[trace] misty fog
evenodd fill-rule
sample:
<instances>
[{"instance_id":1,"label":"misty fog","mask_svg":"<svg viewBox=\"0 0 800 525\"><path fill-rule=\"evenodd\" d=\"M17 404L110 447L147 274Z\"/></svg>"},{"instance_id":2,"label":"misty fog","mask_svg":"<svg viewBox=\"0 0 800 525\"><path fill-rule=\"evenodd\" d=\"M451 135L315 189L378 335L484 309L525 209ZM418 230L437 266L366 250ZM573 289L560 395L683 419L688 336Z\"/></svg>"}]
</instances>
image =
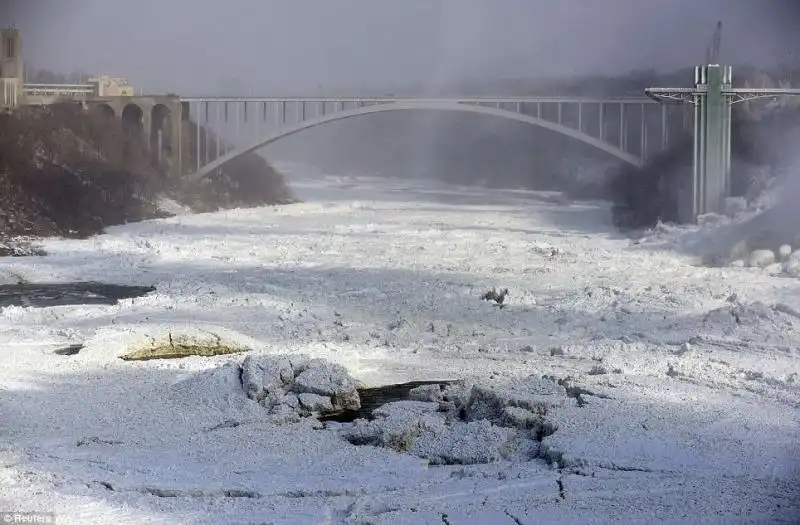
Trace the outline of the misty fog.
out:
<instances>
[{"instance_id":1,"label":"misty fog","mask_svg":"<svg viewBox=\"0 0 800 525\"><path fill-rule=\"evenodd\" d=\"M128 3L95 0L52 1L6 0L0 7L0 22L20 26L24 35L24 56L30 69L126 76L139 92L156 93L275 96L397 94L540 94L536 84L544 79L627 75L631 70L665 72L686 69L701 62L717 19L724 22L721 61L732 64L753 64L767 69L797 59L799 10L790 0L674 0L661 3L623 0L553 2L544 0L309 0L297 1L261 0L169 2L150 0ZM545 131L482 116L422 113L403 115L376 115L332 125L281 141L261 153L273 160L285 159L312 162L333 171L381 172L398 176L424 176L436 173L450 180L480 181L501 171L509 181L523 181L534 169L542 178L560 169L563 157L605 165L611 160ZM237 145L253 139L232 134L227 128L218 132ZM530 155L530 151L557 151L553 159ZM589 82L585 89L601 91L607 88ZM682 84L689 87L692 79L688 72Z\"/></svg>"},{"instance_id":2,"label":"misty fog","mask_svg":"<svg viewBox=\"0 0 800 525\"><path fill-rule=\"evenodd\" d=\"M797 9L791 1L722 0L647 2L624 0L552 2L545 0L301 0L240 0L227 2L142 0L133 3L98 0L5 0L0 7L0 20L25 30L25 58L36 67L68 72L80 69L130 77L133 84L149 92L208 93L235 89L242 93L301 94L326 90L369 91L415 87L433 88L460 80L622 73L632 69L652 68L670 70L686 67L701 59L716 20L725 20L722 58L729 63L753 62L767 66L797 45Z\"/></svg>"}]
</instances>

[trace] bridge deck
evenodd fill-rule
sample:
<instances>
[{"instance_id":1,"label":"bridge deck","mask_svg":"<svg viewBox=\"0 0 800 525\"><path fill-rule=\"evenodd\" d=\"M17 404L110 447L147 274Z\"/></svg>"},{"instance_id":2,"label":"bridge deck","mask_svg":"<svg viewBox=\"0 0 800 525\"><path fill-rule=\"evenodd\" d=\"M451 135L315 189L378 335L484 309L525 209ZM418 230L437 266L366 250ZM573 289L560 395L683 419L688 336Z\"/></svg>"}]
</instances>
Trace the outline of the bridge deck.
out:
<instances>
[{"instance_id":1,"label":"bridge deck","mask_svg":"<svg viewBox=\"0 0 800 525\"><path fill-rule=\"evenodd\" d=\"M612 97L604 98L582 97L549 96L467 97L430 97L396 96L349 96L335 97L331 96L321 97L317 96L301 97L280 97L195 95L197 96L180 96L180 100L184 102L287 102L334 103L339 102L360 103L390 103L394 102L403 103L447 103L486 104L519 103L543 103L628 104L657 104L653 100L647 97Z\"/></svg>"}]
</instances>

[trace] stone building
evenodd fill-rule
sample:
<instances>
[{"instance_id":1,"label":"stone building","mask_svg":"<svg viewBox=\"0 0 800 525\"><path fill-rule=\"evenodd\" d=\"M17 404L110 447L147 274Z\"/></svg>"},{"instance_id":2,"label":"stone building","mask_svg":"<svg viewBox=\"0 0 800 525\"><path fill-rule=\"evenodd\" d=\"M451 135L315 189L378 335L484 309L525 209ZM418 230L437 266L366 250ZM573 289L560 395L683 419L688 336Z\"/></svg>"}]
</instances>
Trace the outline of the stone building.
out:
<instances>
[{"instance_id":1,"label":"stone building","mask_svg":"<svg viewBox=\"0 0 800 525\"><path fill-rule=\"evenodd\" d=\"M22 96L24 80L24 67L22 57L21 35L19 29L12 27L0 30L0 109L9 109L17 106Z\"/></svg>"}]
</instances>

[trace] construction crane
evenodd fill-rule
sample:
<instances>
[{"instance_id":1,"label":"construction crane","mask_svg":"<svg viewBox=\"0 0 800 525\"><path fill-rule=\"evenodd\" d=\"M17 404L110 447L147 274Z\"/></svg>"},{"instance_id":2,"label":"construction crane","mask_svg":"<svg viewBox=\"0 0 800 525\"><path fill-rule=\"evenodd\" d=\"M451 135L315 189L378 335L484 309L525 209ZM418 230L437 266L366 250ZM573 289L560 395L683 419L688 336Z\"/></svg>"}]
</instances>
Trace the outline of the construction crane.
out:
<instances>
[{"instance_id":1,"label":"construction crane","mask_svg":"<svg viewBox=\"0 0 800 525\"><path fill-rule=\"evenodd\" d=\"M706 65L718 64L721 41L722 21L717 21L716 28L706 49L705 64ZM687 105L682 112L683 128L686 132L691 129L693 125L693 111Z\"/></svg>"},{"instance_id":2,"label":"construction crane","mask_svg":"<svg viewBox=\"0 0 800 525\"><path fill-rule=\"evenodd\" d=\"M709 44L706 51L706 64L718 64L721 41L722 21L718 21L716 27L715 31Z\"/></svg>"}]
</instances>

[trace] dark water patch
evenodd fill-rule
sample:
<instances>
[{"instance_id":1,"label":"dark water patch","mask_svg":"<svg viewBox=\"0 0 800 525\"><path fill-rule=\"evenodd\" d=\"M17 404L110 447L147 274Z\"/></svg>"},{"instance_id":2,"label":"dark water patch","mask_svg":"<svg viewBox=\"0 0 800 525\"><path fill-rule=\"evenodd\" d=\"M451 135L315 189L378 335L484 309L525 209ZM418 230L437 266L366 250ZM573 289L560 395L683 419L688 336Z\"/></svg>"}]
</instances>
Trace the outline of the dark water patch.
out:
<instances>
[{"instance_id":1,"label":"dark water patch","mask_svg":"<svg viewBox=\"0 0 800 525\"><path fill-rule=\"evenodd\" d=\"M373 410L389 403L409 399L409 392L413 389L421 386L432 385L438 385L441 389L452 383L452 381L444 380L439 381L415 381L398 384L386 385L378 387L359 389L358 391L361 403L361 407L357 410L347 410L324 416L320 418L320 421L332 421L344 423L354 422L357 419L371 419Z\"/></svg>"},{"instance_id":2,"label":"dark water patch","mask_svg":"<svg viewBox=\"0 0 800 525\"><path fill-rule=\"evenodd\" d=\"M156 289L150 286L133 286L109 284L93 282L74 282L72 283L28 283L0 285L0 308L9 306L36 307L46 307L70 305L85 305L96 304L113 305L122 299L127 299L144 296Z\"/></svg>"},{"instance_id":3,"label":"dark water patch","mask_svg":"<svg viewBox=\"0 0 800 525\"><path fill-rule=\"evenodd\" d=\"M56 349L52 352L57 355L68 356L76 355L83 349L84 345L79 343Z\"/></svg>"},{"instance_id":4,"label":"dark water patch","mask_svg":"<svg viewBox=\"0 0 800 525\"><path fill-rule=\"evenodd\" d=\"M237 488L213 490L191 489L178 489L155 487L142 487L137 489L140 493L161 498L214 498L218 497L225 498L244 498L257 499L262 497L262 493L252 490Z\"/></svg>"}]
</instances>

